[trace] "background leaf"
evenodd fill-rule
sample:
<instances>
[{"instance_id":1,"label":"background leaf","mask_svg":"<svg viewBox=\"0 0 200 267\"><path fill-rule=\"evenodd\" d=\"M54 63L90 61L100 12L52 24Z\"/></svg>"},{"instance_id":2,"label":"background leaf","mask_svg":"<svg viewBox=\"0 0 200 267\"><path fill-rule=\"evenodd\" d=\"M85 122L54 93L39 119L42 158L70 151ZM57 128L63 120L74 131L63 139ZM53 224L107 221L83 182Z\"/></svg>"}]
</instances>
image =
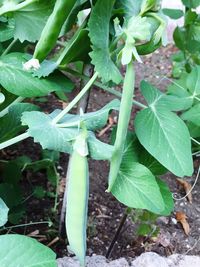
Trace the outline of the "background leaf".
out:
<instances>
[{"instance_id":1,"label":"background leaf","mask_svg":"<svg viewBox=\"0 0 200 267\"><path fill-rule=\"evenodd\" d=\"M34 42L38 40L39 40L42 31L45 25L47 20L53 9L54 3L56 1L48 0L38 1L30 5L15 12L14 11L15 28L14 35L15 39L19 39L22 43L26 40L30 42Z\"/></svg>"},{"instance_id":2,"label":"background leaf","mask_svg":"<svg viewBox=\"0 0 200 267\"><path fill-rule=\"evenodd\" d=\"M110 56L109 49L109 24L112 13L113 6L115 1L113 0L108 1L102 0L98 0L92 11L89 22L89 36L91 40L92 44L92 48L93 50L90 55L92 59L92 63L95 65L95 69L99 74L103 81L103 82L107 82L111 80L117 84L121 81L121 75L118 69L115 65Z\"/></svg>"}]
</instances>

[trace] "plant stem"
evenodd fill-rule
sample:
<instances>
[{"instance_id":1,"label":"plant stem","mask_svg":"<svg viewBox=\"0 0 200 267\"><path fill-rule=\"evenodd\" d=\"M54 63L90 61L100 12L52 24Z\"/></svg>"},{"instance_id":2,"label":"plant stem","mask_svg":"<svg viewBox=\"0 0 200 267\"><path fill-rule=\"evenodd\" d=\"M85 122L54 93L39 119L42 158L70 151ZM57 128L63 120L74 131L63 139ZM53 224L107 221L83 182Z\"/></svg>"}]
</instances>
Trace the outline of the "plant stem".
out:
<instances>
[{"instance_id":1,"label":"plant stem","mask_svg":"<svg viewBox=\"0 0 200 267\"><path fill-rule=\"evenodd\" d=\"M5 13L12 12L16 11L28 6L33 3L39 1L37 0L27 0L18 4L11 3L11 4L8 3L4 5L0 8L0 16L4 15Z\"/></svg>"},{"instance_id":2,"label":"plant stem","mask_svg":"<svg viewBox=\"0 0 200 267\"><path fill-rule=\"evenodd\" d=\"M28 133L24 133L22 134L17 136L13 138L8 140L9 141L2 142L0 145L0 150L1 150L7 147L19 142L28 138L29 137L30 137Z\"/></svg>"},{"instance_id":3,"label":"plant stem","mask_svg":"<svg viewBox=\"0 0 200 267\"><path fill-rule=\"evenodd\" d=\"M80 92L69 104L65 109L61 112L53 119L53 123L56 124L59 120L63 118L63 116L67 114L79 101L90 88L94 82L97 78L98 77L98 73L96 72L81 91Z\"/></svg>"},{"instance_id":4,"label":"plant stem","mask_svg":"<svg viewBox=\"0 0 200 267\"><path fill-rule=\"evenodd\" d=\"M4 109L0 112L0 118L4 116L8 113L10 107L17 103L23 102L22 101L26 98L22 97L19 97L17 98L10 104Z\"/></svg>"},{"instance_id":5,"label":"plant stem","mask_svg":"<svg viewBox=\"0 0 200 267\"><path fill-rule=\"evenodd\" d=\"M95 80L94 85L97 87L104 90L105 91L106 91L120 98L122 97L122 94L114 89L112 88L110 88L102 84L101 82L96 81ZM74 70L67 68L67 72L77 77L87 80L91 79L90 78L82 74L81 74ZM148 107L144 104L142 104L142 103L135 100L132 101L133 105L135 105L143 109Z\"/></svg>"},{"instance_id":6,"label":"plant stem","mask_svg":"<svg viewBox=\"0 0 200 267\"><path fill-rule=\"evenodd\" d=\"M134 94L135 72L134 67L132 62L127 65L126 75L124 80L123 91L120 108L119 115L117 130L115 143L114 144L114 151L111 160L110 166L109 181L109 185L107 191L107 192L111 192L113 186L117 177L122 159L124 147L126 139L128 128L131 113L132 107L132 99Z\"/></svg>"},{"instance_id":7,"label":"plant stem","mask_svg":"<svg viewBox=\"0 0 200 267\"><path fill-rule=\"evenodd\" d=\"M41 222L36 222L24 224L16 225L8 227L4 227L1 229L0 230L1 231L3 231L15 228L22 227L30 226L34 225L45 224L49 224L52 222L48 221L45 221Z\"/></svg>"},{"instance_id":8,"label":"plant stem","mask_svg":"<svg viewBox=\"0 0 200 267\"><path fill-rule=\"evenodd\" d=\"M199 145L200 145L200 142L195 139L191 137L191 140L195 143Z\"/></svg>"},{"instance_id":9,"label":"plant stem","mask_svg":"<svg viewBox=\"0 0 200 267\"><path fill-rule=\"evenodd\" d=\"M55 164L53 164L54 171L56 175L56 189L55 200L53 210L53 212L56 212L57 207L58 203L58 193L59 179L59 175L55 166Z\"/></svg>"},{"instance_id":10,"label":"plant stem","mask_svg":"<svg viewBox=\"0 0 200 267\"><path fill-rule=\"evenodd\" d=\"M106 258L110 258L108 257L110 256L114 246L119 237L121 231L123 227L130 212L130 210L129 212L130 208L126 208L124 212L123 217L122 217L116 232L111 242L106 254Z\"/></svg>"},{"instance_id":11,"label":"plant stem","mask_svg":"<svg viewBox=\"0 0 200 267\"><path fill-rule=\"evenodd\" d=\"M13 39L13 40L5 50L2 54L2 56L5 56L10 50L18 40L17 39Z\"/></svg>"}]
</instances>

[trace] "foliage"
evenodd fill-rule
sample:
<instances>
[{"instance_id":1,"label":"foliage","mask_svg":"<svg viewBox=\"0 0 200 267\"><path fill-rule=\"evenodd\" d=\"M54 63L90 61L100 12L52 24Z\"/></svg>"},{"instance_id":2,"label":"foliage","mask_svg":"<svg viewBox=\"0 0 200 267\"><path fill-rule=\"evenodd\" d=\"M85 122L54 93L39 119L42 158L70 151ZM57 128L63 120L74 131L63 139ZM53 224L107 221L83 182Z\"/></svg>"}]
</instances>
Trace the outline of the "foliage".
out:
<instances>
[{"instance_id":1,"label":"foliage","mask_svg":"<svg viewBox=\"0 0 200 267\"><path fill-rule=\"evenodd\" d=\"M118 200L130 208L141 209L160 215L168 216L173 211L173 199L167 184L158 177L169 170L177 176L182 177L193 173L191 138L195 132L191 130L192 124L199 127L199 119L195 117L199 109L199 67L192 68L191 59L195 62L194 52L198 53L198 20L194 11L188 10L185 15L185 27L189 28L188 38L185 38L185 30L178 27L174 34L177 46L188 56L188 51L192 56L182 65L183 70L192 69L191 75L186 75L176 84L170 86L166 94L144 81L141 84L141 92L148 105L133 100L135 77L134 61L142 62L141 56L151 53L165 42L165 34L166 20L159 7L159 0L123 1L108 0L52 1L33 0L15 1L5 0L0 2L0 34L1 47L0 66L0 104L0 149L3 149L27 138L31 137L35 143L39 143L43 150L43 155L36 162L27 157L19 157L10 161L2 160L2 179L0 185L0 211L2 215L1 224L18 222L23 216L25 209L25 201L20 184L23 172L45 170L47 178L56 188L59 176L55 167L59 157L57 153L62 152L69 155L70 159L67 170L67 179L66 228L71 251L75 253L82 265L85 266L87 215L87 208L89 185L88 159L106 160L111 164L107 191L112 193ZM1 266L20 266L22 260L29 265L46 266L55 266L55 255L48 249L28 238L16 235L1 235L0 240L0 258ZM97 111L85 113L82 109L76 114L70 112L94 84L119 96L111 87L123 84L121 100L113 100ZM43 96L47 97L52 94L65 101L74 87L69 75L82 78L85 85L63 110L54 110L48 113L31 102L38 103L34 98ZM112 110L119 112L118 124L111 144L100 141L94 133L105 126ZM128 129L133 102L141 108L133 120L135 132ZM40 199L46 194L38 180L38 185L30 192ZM95 70L91 78L84 74L84 69L89 64ZM89 14L84 17L82 24L78 25L80 12L90 8ZM24 257L4 257L8 250ZM182 13L165 11L164 13L176 18ZM126 68L124 78L120 71L123 64ZM188 8L196 7L196 1L191 5L185 2ZM31 248L24 253L26 247ZM57 204L55 196L55 209ZM187 44L184 40L191 41Z\"/></svg>"}]
</instances>

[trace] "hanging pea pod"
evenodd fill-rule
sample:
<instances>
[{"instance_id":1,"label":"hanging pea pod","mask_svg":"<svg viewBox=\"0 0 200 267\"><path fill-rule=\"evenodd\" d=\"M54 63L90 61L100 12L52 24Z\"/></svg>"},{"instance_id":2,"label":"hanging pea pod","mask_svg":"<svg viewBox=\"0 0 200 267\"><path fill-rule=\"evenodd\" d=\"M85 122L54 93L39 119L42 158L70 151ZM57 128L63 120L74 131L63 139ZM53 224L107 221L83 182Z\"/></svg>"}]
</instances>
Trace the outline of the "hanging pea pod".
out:
<instances>
[{"instance_id":1,"label":"hanging pea pod","mask_svg":"<svg viewBox=\"0 0 200 267\"><path fill-rule=\"evenodd\" d=\"M42 32L40 39L37 44L34 53L33 57L41 62L42 61L43 61L53 48L55 45L60 33L61 29L67 18L77 1L75 0L57 0L54 7L53 11L49 18Z\"/></svg>"},{"instance_id":2,"label":"hanging pea pod","mask_svg":"<svg viewBox=\"0 0 200 267\"><path fill-rule=\"evenodd\" d=\"M107 191L110 193L115 182L116 181L123 155L124 147L126 140L127 133L132 107L132 103L134 91L135 74L134 67L132 62L130 62L127 66L127 68L123 86L123 93L122 95L120 108L119 115L118 125L117 129L116 138L114 145L114 151L111 159L110 166L109 181L109 185Z\"/></svg>"},{"instance_id":3,"label":"hanging pea pod","mask_svg":"<svg viewBox=\"0 0 200 267\"><path fill-rule=\"evenodd\" d=\"M84 130L76 139L73 146L73 151L70 157L68 168L67 177L67 196L66 219L66 228L69 245L69 250L73 252L79 260L81 264L81 266L85 266L86 242L87 213L88 207L89 183L89 176L87 156L88 152L87 145L87 132Z\"/></svg>"}]
</instances>

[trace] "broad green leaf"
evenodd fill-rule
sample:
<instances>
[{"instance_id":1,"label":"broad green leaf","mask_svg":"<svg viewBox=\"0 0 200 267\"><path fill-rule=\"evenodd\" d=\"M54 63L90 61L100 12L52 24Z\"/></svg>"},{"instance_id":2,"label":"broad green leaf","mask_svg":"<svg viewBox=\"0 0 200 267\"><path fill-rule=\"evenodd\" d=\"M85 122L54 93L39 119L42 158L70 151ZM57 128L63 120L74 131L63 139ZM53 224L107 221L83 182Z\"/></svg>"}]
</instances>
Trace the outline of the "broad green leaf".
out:
<instances>
[{"instance_id":1,"label":"broad green leaf","mask_svg":"<svg viewBox=\"0 0 200 267\"><path fill-rule=\"evenodd\" d=\"M14 37L22 42L26 40L30 42L34 42L38 40L39 40L42 31L45 25L47 20L53 9L54 4L55 0L46 0L44 1L37 1L26 7L21 9L14 12L15 28Z\"/></svg>"},{"instance_id":2,"label":"broad green leaf","mask_svg":"<svg viewBox=\"0 0 200 267\"><path fill-rule=\"evenodd\" d=\"M142 209L146 209L155 213L160 214L164 209L164 204L162 196L159 188L155 178L151 172L144 166L139 163L135 162L125 161L125 165L123 160L116 180L111 191L114 196L122 203L129 207Z\"/></svg>"},{"instance_id":3,"label":"broad green leaf","mask_svg":"<svg viewBox=\"0 0 200 267\"><path fill-rule=\"evenodd\" d=\"M193 164L191 151L191 147L190 136L187 128L183 121L176 115L162 107L158 107L152 103L150 107L143 110L139 112L136 116L135 122L135 126L136 134L141 144L145 147L147 151L151 154L164 166L173 173L178 176L182 177L186 175L191 176L193 172Z\"/></svg>"},{"instance_id":4,"label":"broad green leaf","mask_svg":"<svg viewBox=\"0 0 200 267\"><path fill-rule=\"evenodd\" d=\"M15 185L6 183L1 183L0 186L0 198L5 202L9 209L10 209L17 206L18 205L22 202L22 196L21 187L20 189L19 185Z\"/></svg>"},{"instance_id":5,"label":"broad green leaf","mask_svg":"<svg viewBox=\"0 0 200 267\"><path fill-rule=\"evenodd\" d=\"M54 150L62 152L70 153L71 155L72 149L72 142L80 133L79 127L76 123L75 127L66 127L68 128L57 127L57 125L53 124L52 120L55 116L55 114L48 115L41 112L25 112L22 117L22 121L23 125L27 125L29 128L27 132L32 137L33 137L35 142L39 142L44 149ZM94 159L101 160L110 159L113 151L113 147L96 139L96 138L92 132L89 132L88 143L90 156ZM94 129L98 125L91 121L93 117L88 116L88 126ZM99 121L103 126L102 121L100 115L99 117ZM102 115L105 111L101 112L98 114ZM107 116L110 109L107 109ZM102 120L106 123L107 119ZM96 114L94 117L97 120ZM86 123L87 126L87 120Z\"/></svg>"},{"instance_id":6,"label":"broad green leaf","mask_svg":"<svg viewBox=\"0 0 200 267\"><path fill-rule=\"evenodd\" d=\"M32 104L26 103L19 103L10 107L9 110L8 114L1 118L0 119L0 142L3 142L13 137L19 132L23 130L24 128L21 123L21 117L23 113L23 112L28 111L38 110L39 108L36 106Z\"/></svg>"},{"instance_id":7,"label":"broad green leaf","mask_svg":"<svg viewBox=\"0 0 200 267\"><path fill-rule=\"evenodd\" d=\"M161 0L143 0L142 3L141 10L141 14L143 14L150 10L154 9L155 8L156 8L160 1Z\"/></svg>"},{"instance_id":8,"label":"broad green leaf","mask_svg":"<svg viewBox=\"0 0 200 267\"><path fill-rule=\"evenodd\" d=\"M0 227L4 226L7 222L8 220L8 213L9 209L2 199L0 197Z\"/></svg>"},{"instance_id":9,"label":"broad green leaf","mask_svg":"<svg viewBox=\"0 0 200 267\"><path fill-rule=\"evenodd\" d=\"M188 91L186 83L187 83L187 79L188 75L185 73L183 73L178 80L172 80L172 82L167 88L167 93L171 95L174 95L178 97L183 98L191 96L191 93Z\"/></svg>"},{"instance_id":10,"label":"broad green leaf","mask_svg":"<svg viewBox=\"0 0 200 267\"><path fill-rule=\"evenodd\" d=\"M162 175L166 173L167 171L167 169L162 165L150 154L140 145L139 148L138 153L139 159L138 157L138 162L145 166L155 175Z\"/></svg>"},{"instance_id":11,"label":"broad green leaf","mask_svg":"<svg viewBox=\"0 0 200 267\"><path fill-rule=\"evenodd\" d=\"M124 162L138 162L146 167L155 175L161 175L167 172L166 168L164 167L150 154L145 149L139 142L135 134L129 131L128 131L126 139L126 142L124 150L124 154L123 158ZM117 128L115 127L112 132L111 139L111 144L115 144L114 143L116 136L116 130Z\"/></svg>"},{"instance_id":12,"label":"broad green leaf","mask_svg":"<svg viewBox=\"0 0 200 267\"><path fill-rule=\"evenodd\" d=\"M14 184L12 185L18 184L20 180L22 177L22 172L24 168L25 165L30 163L31 161L31 159L29 157L25 156L21 156L13 160L8 161L8 162L5 166L3 170L2 177L5 183Z\"/></svg>"},{"instance_id":13,"label":"broad green leaf","mask_svg":"<svg viewBox=\"0 0 200 267\"><path fill-rule=\"evenodd\" d=\"M15 267L19 266L24 267L57 267L56 258L56 254L49 248L38 242L34 239L25 236L14 234L9 234L5 235L0 235L0 267Z\"/></svg>"},{"instance_id":14,"label":"broad green leaf","mask_svg":"<svg viewBox=\"0 0 200 267\"><path fill-rule=\"evenodd\" d=\"M45 79L44 78L40 79L33 77L31 72L26 72L28 71L23 70L23 64L31 57L25 54L19 53L12 53L7 55L0 58L0 65L1 69L0 76L0 84L8 91L16 95L24 97L44 96L51 92L56 91L62 91L64 87L69 85L69 80L64 75L60 74L56 74L49 77Z\"/></svg>"},{"instance_id":15,"label":"broad green leaf","mask_svg":"<svg viewBox=\"0 0 200 267\"><path fill-rule=\"evenodd\" d=\"M110 55L109 48L109 23L112 15L112 11L115 0L106 1L108 0L98 0L96 4L93 8L91 14L89 22L89 36L91 40L93 50L90 54L91 58L96 70L99 74L103 81L103 82L107 82L111 80L117 84L121 81L122 77L118 69L112 60Z\"/></svg>"},{"instance_id":16,"label":"broad green leaf","mask_svg":"<svg viewBox=\"0 0 200 267\"><path fill-rule=\"evenodd\" d=\"M94 134L90 132L89 134L88 141L89 154L92 159L97 160L110 160L112 156L114 149L114 147L113 146L100 141L100 140L97 139Z\"/></svg>"},{"instance_id":17,"label":"broad green leaf","mask_svg":"<svg viewBox=\"0 0 200 267\"><path fill-rule=\"evenodd\" d=\"M79 61L83 61L85 62L89 61L89 52L91 51L90 44L90 40L88 36L88 30L83 28L83 29L80 28L74 35L66 44L66 46L64 49L64 51L60 52L64 55L63 57L60 61L59 64L63 65L64 64L68 64L71 62ZM65 54L64 52L65 50Z\"/></svg>"},{"instance_id":18,"label":"broad green leaf","mask_svg":"<svg viewBox=\"0 0 200 267\"><path fill-rule=\"evenodd\" d=\"M186 36L185 29L183 27L179 27L177 26L173 34L173 38L177 47L181 50L184 50L186 46L187 41Z\"/></svg>"},{"instance_id":19,"label":"broad green leaf","mask_svg":"<svg viewBox=\"0 0 200 267\"><path fill-rule=\"evenodd\" d=\"M178 19L182 17L184 15L183 10L177 9L173 9L165 8L161 10L163 11L163 13L167 16L173 19Z\"/></svg>"},{"instance_id":20,"label":"broad green leaf","mask_svg":"<svg viewBox=\"0 0 200 267\"><path fill-rule=\"evenodd\" d=\"M141 9L141 5L143 1L144 0L136 0L138 1L129 0L123 1L125 0L120 0L116 1L116 8L120 10L121 8L123 11L124 17L126 17L128 19L132 17L132 16L136 16L139 15Z\"/></svg>"},{"instance_id":21,"label":"broad green leaf","mask_svg":"<svg viewBox=\"0 0 200 267\"><path fill-rule=\"evenodd\" d=\"M5 100L4 101L0 106L0 111L2 111L4 109L10 104L17 98L17 96L12 94L3 88L0 87L1 89L1 93L5 96ZM0 116L1 118L1 114Z\"/></svg>"},{"instance_id":22,"label":"broad green leaf","mask_svg":"<svg viewBox=\"0 0 200 267\"><path fill-rule=\"evenodd\" d=\"M195 23L191 25L190 26L187 32L187 50L192 53L199 52L199 47L200 39L199 34L200 36L200 25Z\"/></svg>"},{"instance_id":23,"label":"broad green leaf","mask_svg":"<svg viewBox=\"0 0 200 267\"><path fill-rule=\"evenodd\" d=\"M165 216L166 216L170 215L174 208L174 203L172 195L172 193L171 193L169 188L165 182L158 178L156 178L157 183L160 189L160 191L162 195L165 207L165 209L159 214Z\"/></svg>"},{"instance_id":24,"label":"broad green leaf","mask_svg":"<svg viewBox=\"0 0 200 267\"><path fill-rule=\"evenodd\" d=\"M120 101L116 99L114 100L113 100L101 109L97 111L83 114L84 115L79 115L67 114L61 119L59 124L61 125L68 124L73 124L77 127L80 122L80 121L84 121L85 125L88 130L97 130L102 128L106 125L108 118L108 116L111 110L119 110L120 105ZM53 112L51 116L53 117L59 113L61 111L55 110L57 111Z\"/></svg>"},{"instance_id":25,"label":"broad green leaf","mask_svg":"<svg viewBox=\"0 0 200 267\"><path fill-rule=\"evenodd\" d=\"M198 104L194 106L190 109L182 114L181 117L184 120L189 121L198 126L200 126L200 104Z\"/></svg>"},{"instance_id":26,"label":"broad green leaf","mask_svg":"<svg viewBox=\"0 0 200 267\"><path fill-rule=\"evenodd\" d=\"M57 151L71 153L72 149L72 147L70 141L74 140L78 134L78 129L76 128L60 128L56 127L56 125L52 123L52 117L44 113L35 111L36 112L27 112L23 113L22 119L22 123L23 125L27 125L29 127L27 132L30 136L34 138L34 141L40 143L43 149L55 150Z\"/></svg>"},{"instance_id":27,"label":"broad green leaf","mask_svg":"<svg viewBox=\"0 0 200 267\"><path fill-rule=\"evenodd\" d=\"M142 93L150 106L152 103L158 107L166 108L168 110L174 111L178 111L185 110L191 107L193 103L193 100L189 94L188 95L187 97L179 97L172 95L168 95L164 94L161 92L156 88L147 82L146 81L142 81L141 84L141 89Z\"/></svg>"},{"instance_id":28,"label":"broad green leaf","mask_svg":"<svg viewBox=\"0 0 200 267\"><path fill-rule=\"evenodd\" d=\"M8 20L8 22L4 23L0 23L0 42L4 42L13 38L14 34L14 21L12 20Z\"/></svg>"},{"instance_id":29,"label":"broad green leaf","mask_svg":"<svg viewBox=\"0 0 200 267\"><path fill-rule=\"evenodd\" d=\"M197 125L192 123L193 122L187 122L187 126L190 133L191 137L195 138L200 137L200 126Z\"/></svg>"},{"instance_id":30,"label":"broad green leaf","mask_svg":"<svg viewBox=\"0 0 200 267\"><path fill-rule=\"evenodd\" d=\"M200 0L182 0L183 4L188 7L191 8L196 8L196 7L200 6Z\"/></svg>"}]
</instances>

